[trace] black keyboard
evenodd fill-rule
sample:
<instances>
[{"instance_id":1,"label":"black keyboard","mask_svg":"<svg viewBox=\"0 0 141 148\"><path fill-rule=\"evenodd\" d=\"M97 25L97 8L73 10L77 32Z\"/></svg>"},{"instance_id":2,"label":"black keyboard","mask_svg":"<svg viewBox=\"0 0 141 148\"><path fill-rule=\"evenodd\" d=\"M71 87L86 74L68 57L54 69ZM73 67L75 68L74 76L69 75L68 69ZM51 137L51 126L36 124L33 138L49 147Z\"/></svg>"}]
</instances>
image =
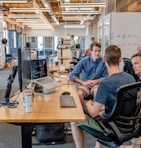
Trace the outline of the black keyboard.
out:
<instances>
[{"instance_id":1,"label":"black keyboard","mask_svg":"<svg viewBox=\"0 0 141 148\"><path fill-rule=\"evenodd\" d=\"M76 107L76 106L73 96L67 95L61 95L60 98L60 106L63 107Z\"/></svg>"}]
</instances>

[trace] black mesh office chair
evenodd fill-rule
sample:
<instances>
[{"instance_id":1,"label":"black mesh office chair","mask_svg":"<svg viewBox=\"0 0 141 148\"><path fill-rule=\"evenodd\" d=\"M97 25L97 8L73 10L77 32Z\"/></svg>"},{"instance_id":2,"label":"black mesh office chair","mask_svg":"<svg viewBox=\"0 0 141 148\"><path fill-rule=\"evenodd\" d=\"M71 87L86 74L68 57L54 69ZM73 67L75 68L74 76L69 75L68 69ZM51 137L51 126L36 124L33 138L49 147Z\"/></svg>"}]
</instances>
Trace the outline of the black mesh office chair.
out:
<instances>
[{"instance_id":1,"label":"black mesh office chair","mask_svg":"<svg viewBox=\"0 0 141 148\"><path fill-rule=\"evenodd\" d=\"M74 60L69 63L70 65L70 72L73 70L74 66L78 63L80 59L76 58L77 57L72 57L72 60Z\"/></svg>"},{"instance_id":2,"label":"black mesh office chair","mask_svg":"<svg viewBox=\"0 0 141 148\"><path fill-rule=\"evenodd\" d=\"M131 139L134 137L138 137L140 133L140 125L139 121L140 117L140 104L138 104L136 103L137 93L140 89L141 85L141 82L136 82L131 84L122 86L119 88L117 90L116 102L110 115L108 116L107 116L104 114L95 118L96 122L100 125L103 131L103 133L97 131L89 127L83 125L79 127L84 130L94 136L99 142L108 147L112 147L113 148L123 144L122 143Z\"/></svg>"}]
</instances>

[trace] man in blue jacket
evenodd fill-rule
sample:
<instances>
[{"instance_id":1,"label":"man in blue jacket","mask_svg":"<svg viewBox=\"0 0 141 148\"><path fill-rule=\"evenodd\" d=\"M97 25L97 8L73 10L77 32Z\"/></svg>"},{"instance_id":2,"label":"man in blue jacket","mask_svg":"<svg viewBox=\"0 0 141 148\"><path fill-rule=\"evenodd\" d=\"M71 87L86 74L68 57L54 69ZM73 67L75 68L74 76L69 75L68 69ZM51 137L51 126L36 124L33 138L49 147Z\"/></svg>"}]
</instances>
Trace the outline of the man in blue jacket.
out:
<instances>
[{"instance_id":1,"label":"man in blue jacket","mask_svg":"<svg viewBox=\"0 0 141 148\"><path fill-rule=\"evenodd\" d=\"M83 107L85 108L85 105L84 98L90 94L94 96L96 92L97 88L98 85L101 80L108 75L108 72L104 62L101 56L101 44L96 42L94 42L91 47L91 55L80 60L76 66L74 68L70 75L70 80L74 80L73 81L78 83L79 84L78 89L78 94ZM82 75L80 79L80 77L81 73Z\"/></svg>"}]
</instances>

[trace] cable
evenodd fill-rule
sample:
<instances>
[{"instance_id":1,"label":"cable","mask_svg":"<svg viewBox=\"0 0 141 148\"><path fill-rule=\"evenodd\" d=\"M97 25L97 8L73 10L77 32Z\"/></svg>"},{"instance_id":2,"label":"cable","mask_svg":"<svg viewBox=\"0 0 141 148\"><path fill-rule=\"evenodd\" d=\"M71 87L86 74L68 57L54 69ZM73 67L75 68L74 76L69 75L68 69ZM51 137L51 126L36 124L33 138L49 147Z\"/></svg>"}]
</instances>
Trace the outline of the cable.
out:
<instances>
[{"instance_id":1,"label":"cable","mask_svg":"<svg viewBox=\"0 0 141 148\"><path fill-rule=\"evenodd\" d=\"M0 107L3 106L8 106L8 108L16 108L19 103L17 100L18 96L19 97L20 91L19 92L18 91L16 95L13 95L6 99L8 99L8 100L13 97L17 95L17 98L16 96L15 100L11 101L6 104L3 103L3 99L1 103L0 102Z\"/></svg>"},{"instance_id":2,"label":"cable","mask_svg":"<svg viewBox=\"0 0 141 148\"><path fill-rule=\"evenodd\" d=\"M7 104L8 108L16 108L19 103L17 100L18 96L19 98L20 92L20 91L16 94L17 95L15 99L15 100L12 101ZM9 98L15 97L14 96L16 95L14 95L10 97Z\"/></svg>"}]
</instances>

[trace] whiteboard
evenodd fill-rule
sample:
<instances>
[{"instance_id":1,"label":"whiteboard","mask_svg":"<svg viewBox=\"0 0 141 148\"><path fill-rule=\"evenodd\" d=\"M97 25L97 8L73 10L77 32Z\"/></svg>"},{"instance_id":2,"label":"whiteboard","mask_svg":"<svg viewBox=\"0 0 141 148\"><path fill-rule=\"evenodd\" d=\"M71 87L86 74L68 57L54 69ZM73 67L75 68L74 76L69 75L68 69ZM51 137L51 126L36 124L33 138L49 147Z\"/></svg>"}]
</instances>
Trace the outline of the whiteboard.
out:
<instances>
[{"instance_id":1,"label":"whiteboard","mask_svg":"<svg viewBox=\"0 0 141 148\"><path fill-rule=\"evenodd\" d=\"M137 52L138 52L139 47L141 49L141 14L140 12L123 12L125 13L120 12L118 13L111 13L110 19L111 27L111 32L110 36L111 40L111 44L115 44L119 46L121 48L122 52L122 57L132 58L131 57L132 55Z\"/></svg>"}]
</instances>

